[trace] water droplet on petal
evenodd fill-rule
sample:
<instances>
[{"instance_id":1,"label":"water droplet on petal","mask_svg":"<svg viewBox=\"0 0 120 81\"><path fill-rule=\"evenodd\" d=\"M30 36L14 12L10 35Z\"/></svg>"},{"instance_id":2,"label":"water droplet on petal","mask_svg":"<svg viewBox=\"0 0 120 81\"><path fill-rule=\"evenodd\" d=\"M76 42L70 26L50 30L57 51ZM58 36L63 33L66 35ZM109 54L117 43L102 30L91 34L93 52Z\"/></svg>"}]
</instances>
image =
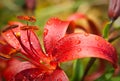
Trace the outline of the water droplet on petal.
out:
<instances>
[{"instance_id":1,"label":"water droplet on petal","mask_svg":"<svg viewBox=\"0 0 120 81\"><path fill-rule=\"evenodd\" d=\"M60 24L63 22L59 21L59 25Z\"/></svg>"},{"instance_id":2,"label":"water droplet on petal","mask_svg":"<svg viewBox=\"0 0 120 81\"><path fill-rule=\"evenodd\" d=\"M33 42L30 43L33 44Z\"/></svg>"},{"instance_id":3,"label":"water droplet on petal","mask_svg":"<svg viewBox=\"0 0 120 81\"><path fill-rule=\"evenodd\" d=\"M81 48L78 48L77 51L80 52L81 50Z\"/></svg>"},{"instance_id":4,"label":"water droplet on petal","mask_svg":"<svg viewBox=\"0 0 120 81\"><path fill-rule=\"evenodd\" d=\"M95 40L99 41L97 40L101 39L97 36L95 38Z\"/></svg>"},{"instance_id":5,"label":"water droplet on petal","mask_svg":"<svg viewBox=\"0 0 120 81\"><path fill-rule=\"evenodd\" d=\"M9 35L8 38L11 38Z\"/></svg>"},{"instance_id":6,"label":"water droplet on petal","mask_svg":"<svg viewBox=\"0 0 120 81\"><path fill-rule=\"evenodd\" d=\"M48 33L48 29L44 29L44 35L45 37Z\"/></svg>"},{"instance_id":7,"label":"water droplet on petal","mask_svg":"<svg viewBox=\"0 0 120 81\"><path fill-rule=\"evenodd\" d=\"M27 81L27 78L25 77L23 77L22 81Z\"/></svg>"},{"instance_id":8,"label":"water droplet on petal","mask_svg":"<svg viewBox=\"0 0 120 81\"><path fill-rule=\"evenodd\" d=\"M85 36L89 36L89 33L84 33Z\"/></svg>"},{"instance_id":9,"label":"water droplet on petal","mask_svg":"<svg viewBox=\"0 0 120 81\"><path fill-rule=\"evenodd\" d=\"M103 45L99 43L96 45L99 47L103 47Z\"/></svg>"},{"instance_id":10,"label":"water droplet on petal","mask_svg":"<svg viewBox=\"0 0 120 81\"><path fill-rule=\"evenodd\" d=\"M62 79L60 78L58 79L56 80L58 81L62 81Z\"/></svg>"},{"instance_id":11,"label":"water droplet on petal","mask_svg":"<svg viewBox=\"0 0 120 81\"><path fill-rule=\"evenodd\" d=\"M51 21L49 21L48 20L47 25L51 25Z\"/></svg>"},{"instance_id":12,"label":"water droplet on petal","mask_svg":"<svg viewBox=\"0 0 120 81\"><path fill-rule=\"evenodd\" d=\"M10 34L5 35L9 38L10 38Z\"/></svg>"},{"instance_id":13,"label":"water droplet on petal","mask_svg":"<svg viewBox=\"0 0 120 81\"><path fill-rule=\"evenodd\" d=\"M25 43L29 42L25 39L23 39L23 42Z\"/></svg>"},{"instance_id":14,"label":"water droplet on petal","mask_svg":"<svg viewBox=\"0 0 120 81\"><path fill-rule=\"evenodd\" d=\"M33 77L32 73L30 76L31 77Z\"/></svg>"},{"instance_id":15,"label":"water droplet on petal","mask_svg":"<svg viewBox=\"0 0 120 81\"><path fill-rule=\"evenodd\" d=\"M10 36L10 34L6 34L6 36Z\"/></svg>"},{"instance_id":16,"label":"water droplet on petal","mask_svg":"<svg viewBox=\"0 0 120 81\"><path fill-rule=\"evenodd\" d=\"M82 42L79 40L77 40L76 43L79 44Z\"/></svg>"}]
</instances>

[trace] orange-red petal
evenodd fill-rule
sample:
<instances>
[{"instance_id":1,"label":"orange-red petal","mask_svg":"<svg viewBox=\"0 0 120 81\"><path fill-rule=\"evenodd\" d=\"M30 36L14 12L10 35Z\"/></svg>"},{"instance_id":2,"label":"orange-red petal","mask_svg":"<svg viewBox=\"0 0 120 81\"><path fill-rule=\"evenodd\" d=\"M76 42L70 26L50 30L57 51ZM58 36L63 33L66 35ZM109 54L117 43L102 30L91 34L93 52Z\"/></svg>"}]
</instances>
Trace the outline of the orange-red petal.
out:
<instances>
[{"instance_id":1,"label":"orange-red petal","mask_svg":"<svg viewBox=\"0 0 120 81\"><path fill-rule=\"evenodd\" d=\"M118 60L117 56L116 51L113 46L101 37L96 35L86 33L82 33L80 34L72 34L64 37L60 40L59 40L54 48L53 52L52 52L54 59L55 62L62 62L75 59L80 58L92 57L104 59L110 62L115 66L113 67L117 67L117 60Z\"/></svg>"},{"instance_id":2,"label":"orange-red petal","mask_svg":"<svg viewBox=\"0 0 120 81\"><path fill-rule=\"evenodd\" d=\"M67 27L68 29L69 22L67 21L62 21L56 18L52 18L49 20L48 21L44 29L44 43L47 54L51 54L51 52L57 41L63 37L66 33Z\"/></svg>"}]
</instances>

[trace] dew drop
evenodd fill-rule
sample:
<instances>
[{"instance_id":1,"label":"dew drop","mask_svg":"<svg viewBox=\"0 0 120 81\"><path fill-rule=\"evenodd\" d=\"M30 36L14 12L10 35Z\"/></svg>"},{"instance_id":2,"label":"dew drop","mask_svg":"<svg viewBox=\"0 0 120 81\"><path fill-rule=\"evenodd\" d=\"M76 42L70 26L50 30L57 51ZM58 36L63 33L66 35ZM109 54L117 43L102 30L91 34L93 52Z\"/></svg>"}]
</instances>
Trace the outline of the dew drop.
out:
<instances>
[{"instance_id":1,"label":"dew drop","mask_svg":"<svg viewBox=\"0 0 120 81\"><path fill-rule=\"evenodd\" d=\"M33 77L32 73L30 76L31 77Z\"/></svg>"},{"instance_id":2,"label":"dew drop","mask_svg":"<svg viewBox=\"0 0 120 81\"><path fill-rule=\"evenodd\" d=\"M40 60L40 64L41 63L44 61Z\"/></svg>"},{"instance_id":3,"label":"dew drop","mask_svg":"<svg viewBox=\"0 0 120 81\"><path fill-rule=\"evenodd\" d=\"M30 43L33 44L33 42Z\"/></svg>"},{"instance_id":4,"label":"dew drop","mask_svg":"<svg viewBox=\"0 0 120 81\"><path fill-rule=\"evenodd\" d=\"M77 51L80 52L81 50L81 48L78 48Z\"/></svg>"},{"instance_id":5,"label":"dew drop","mask_svg":"<svg viewBox=\"0 0 120 81\"><path fill-rule=\"evenodd\" d=\"M59 25L60 24L63 22L59 21Z\"/></svg>"},{"instance_id":6,"label":"dew drop","mask_svg":"<svg viewBox=\"0 0 120 81\"><path fill-rule=\"evenodd\" d=\"M9 36L11 34L6 34L6 36Z\"/></svg>"},{"instance_id":7,"label":"dew drop","mask_svg":"<svg viewBox=\"0 0 120 81\"><path fill-rule=\"evenodd\" d=\"M103 45L99 43L96 45L99 47L103 47Z\"/></svg>"},{"instance_id":8,"label":"dew drop","mask_svg":"<svg viewBox=\"0 0 120 81\"><path fill-rule=\"evenodd\" d=\"M101 39L97 36L95 38L95 40L99 41L97 40Z\"/></svg>"},{"instance_id":9,"label":"dew drop","mask_svg":"<svg viewBox=\"0 0 120 81\"><path fill-rule=\"evenodd\" d=\"M45 37L48 33L48 29L44 29L44 35Z\"/></svg>"},{"instance_id":10,"label":"dew drop","mask_svg":"<svg viewBox=\"0 0 120 81\"><path fill-rule=\"evenodd\" d=\"M53 22L49 21L48 20L47 25L51 25L52 23Z\"/></svg>"},{"instance_id":11,"label":"dew drop","mask_svg":"<svg viewBox=\"0 0 120 81\"><path fill-rule=\"evenodd\" d=\"M25 77L23 77L22 81L27 81L27 78Z\"/></svg>"},{"instance_id":12,"label":"dew drop","mask_svg":"<svg viewBox=\"0 0 120 81\"><path fill-rule=\"evenodd\" d=\"M23 40L24 43L27 41Z\"/></svg>"},{"instance_id":13,"label":"dew drop","mask_svg":"<svg viewBox=\"0 0 120 81\"><path fill-rule=\"evenodd\" d=\"M76 43L79 44L82 42L79 40L77 40Z\"/></svg>"},{"instance_id":14,"label":"dew drop","mask_svg":"<svg viewBox=\"0 0 120 81\"><path fill-rule=\"evenodd\" d=\"M23 42L26 43L28 41L24 39Z\"/></svg>"},{"instance_id":15,"label":"dew drop","mask_svg":"<svg viewBox=\"0 0 120 81\"><path fill-rule=\"evenodd\" d=\"M89 36L89 33L84 33L85 36Z\"/></svg>"},{"instance_id":16,"label":"dew drop","mask_svg":"<svg viewBox=\"0 0 120 81\"><path fill-rule=\"evenodd\" d=\"M10 38L10 34L5 35L9 38Z\"/></svg>"},{"instance_id":17,"label":"dew drop","mask_svg":"<svg viewBox=\"0 0 120 81\"><path fill-rule=\"evenodd\" d=\"M8 36L9 39L12 37Z\"/></svg>"},{"instance_id":18,"label":"dew drop","mask_svg":"<svg viewBox=\"0 0 120 81\"><path fill-rule=\"evenodd\" d=\"M58 79L56 80L58 81L62 81L62 79L60 78Z\"/></svg>"}]
</instances>

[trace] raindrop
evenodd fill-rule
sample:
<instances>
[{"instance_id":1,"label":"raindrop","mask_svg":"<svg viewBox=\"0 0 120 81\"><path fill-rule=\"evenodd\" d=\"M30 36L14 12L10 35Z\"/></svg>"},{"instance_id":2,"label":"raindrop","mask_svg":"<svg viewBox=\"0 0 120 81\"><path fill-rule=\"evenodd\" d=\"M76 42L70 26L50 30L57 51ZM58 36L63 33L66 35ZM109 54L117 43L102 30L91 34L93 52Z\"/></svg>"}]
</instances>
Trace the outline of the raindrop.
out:
<instances>
[{"instance_id":1,"label":"raindrop","mask_svg":"<svg viewBox=\"0 0 120 81\"><path fill-rule=\"evenodd\" d=\"M99 47L103 47L103 45L99 43L96 45Z\"/></svg>"},{"instance_id":2,"label":"raindrop","mask_svg":"<svg viewBox=\"0 0 120 81\"><path fill-rule=\"evenodd\" d=\"M85 36L89 36L89 33L84 33Z\"/></svg>"},{"instance_id":3,"label":"raindrop","mask_svg":"<svg viewBox=\"0 0 120 81\"><path fill-rule=\"evenodd\" d=\"M33 77L32 73L30 76L31 77Z\"/></svg>"},{"instance_id":4,"label":"raindrop","mask_svg":"<svg viewBox=\"0 0 120 81\"><path fill-rule=\"evenodd\" d=\"M26 42L24 39L23 42Z\"/></svg>"},{"instance_id":5,"label":"raindrop","mask_svg":"<svg viewBox=\"0 0 120 81\"><path fill-rule=\"evenodd\" d=\"M40 64L41 63L44 61L40 60Z\"/></svg>"},{"instance_id":6,"label":"raindrop","mask_svg":"<svg viewBox=\"0 0 120 81\"><path fill-rule=\"evenodd\" d=\"M27 78L25 77L23 77L22 81L27 81Z\"/></svg>"},{"instance_id":7,"label":"raindrop","mask_svg":"<svg viewBox=\"0 0 120 81\"><path fill-rule=\"evenodd\" d=\"M30 43L33 44L33 42Z\"/></svg>"},{"instance_id":8,"label":"raindrop","mask_svg":"<svg viewBox=\"0 0 120 81\"><path fill-rule=\"evenodd\" d=\"M48 33L48 29L44 29L44 35L45 37Z\"/></svg>"},{"instance_id":9,"label":"raindrop","mask_svg":"<svg viewBox=\"0 0 120 81\"><path fill-rule=\"evenodd\" d=\"M9 34L5 34L8 36L9 36Z\"/></svg>"},{"instance_id":10,"label":"raindrop","mask_svg":"<svg viewBox=\"0 0 120 81\"><path fill-rule=\"evenodd\" d=\"M60 78L58 79L56 80L58 81L62 81L62 79Z\"/></svg>"},{"instance_id":11,"label":"raindrop","mask_svg":"<svg viewBox=\"0 0 120 81\"><path fill-rule=\"evenodd\" d=\"M15 36L17 33L18 32L14 32Z\"/></svg>"},{"instance_id":12,"label":"raindrop","mask_svg":"<svg viewBox=\"0 0 120 81\"><path fill-rule=\"evenodd\" d=\"M8 38L11 38L9 35Z\"/></svg>"},{"instance_id":13,"label":"raindrop","mask_svg":"<svg viewBox=\"0 0 120 81\"><path fill-rule=\"evenodd\" d=\"M96 35L95 40L99 41L97 40L99 40L101 39L97 36Z\"/></svg>"},{"instance_id":14,"label":"raindrop","mask_svg":"<svg viewBox=\"0 0 120 81\"><path fill-rule=\"evenodd\" d=\"M76 43L79 44L82 42L79 40L77 40Z\"/></svg>"},{"instance_id":15,"label":"raindrop","mask_svg":"<svg viewBox=\"0 0 120 81\"><path fill-rule=\"evenodd\" d=\"M60 24L63 22L61 21L57 22Z\"/></svg>"},{"instance_id":16,"label":"raindrop","mask_svg":"<svg viewBox=\"0 0 120 81\"><path fill-rule=\"evenodd\" d=\"M34 74L31 74L30 77L33 78L37 75Z\"/></svg>"},{"instance_id":17,"label":"raindrop","mask_svg":"<svg viewBox=\"0 0 120 81\"><path fill-rule=\"evenodd\" d=\"M23 42L26 43L28 41L24 39Z\"/></svg>"},{"instance_id":18,"label":"raindrop","mask_svg":"<svg viewBox=\"0 0 120 81\"><path fill-rule=\"evenodd\" d=\"M51 25L51 21L49 21L48 20L47 25Z\"/></svg>"},{"instance_id":19,"label":"raindrop","mask_svg":"<svg viewBox=\"0 0 120 81\"><path fill-rule=\"evenodd\" d=\"M77 51L80 52L81 50L81 48L78 48Z\"/></svg>"}]
</instances>

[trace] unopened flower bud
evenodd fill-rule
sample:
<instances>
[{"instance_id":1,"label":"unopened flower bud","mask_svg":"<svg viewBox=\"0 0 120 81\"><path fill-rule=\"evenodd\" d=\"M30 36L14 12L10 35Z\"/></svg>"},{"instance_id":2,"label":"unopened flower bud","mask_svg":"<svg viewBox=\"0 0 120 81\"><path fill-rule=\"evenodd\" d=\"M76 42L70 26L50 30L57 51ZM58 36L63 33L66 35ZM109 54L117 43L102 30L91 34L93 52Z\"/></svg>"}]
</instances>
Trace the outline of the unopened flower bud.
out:
<instances>
[{"instance_id":1,"label":"unopened flower bud","mask_svg":"<svg viewBox=\"0 0 120 81\"><path fill-rule=\"evenodd\" d=\"M25 5L22 7L26 10L32 12L34 12L36 5L36 0L25 0Z\"/></svg>"},{"instance_id":2,"label":"unopened flower bud","mask_svg":"<svg viewBox=\"0 0 120 81\"><path fill-rule=\"evenodd\" d=\"M109 2L108 15L111 20L116 20L120 15L120 0L110 0Z\"/></svg>"}]
</instances>

